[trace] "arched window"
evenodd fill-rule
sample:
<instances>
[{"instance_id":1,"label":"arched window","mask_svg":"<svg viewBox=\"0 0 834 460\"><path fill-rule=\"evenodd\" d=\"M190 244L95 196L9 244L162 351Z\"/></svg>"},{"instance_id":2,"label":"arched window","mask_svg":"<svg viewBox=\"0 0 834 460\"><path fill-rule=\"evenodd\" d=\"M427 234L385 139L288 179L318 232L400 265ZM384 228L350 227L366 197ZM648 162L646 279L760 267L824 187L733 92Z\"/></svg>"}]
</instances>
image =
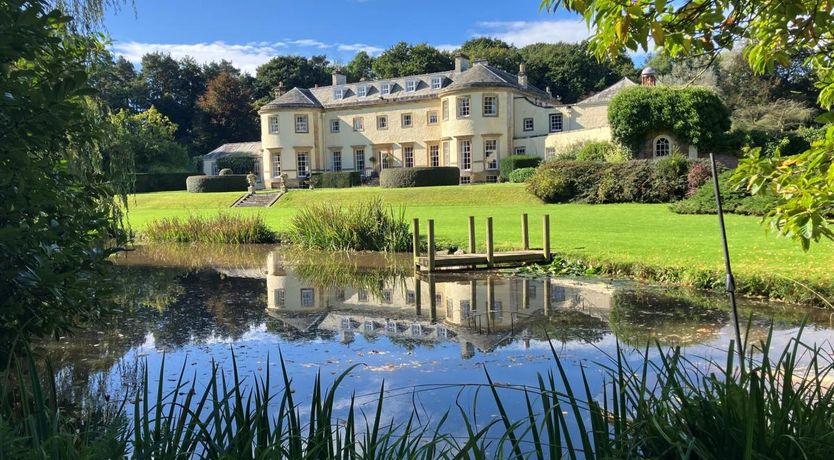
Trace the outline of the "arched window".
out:
<instances>
[{"instance_id":1,"label":"arched window","mask_svg":"<svg viewBox=\"0 0 834 460\"><path fill-rule=\"evenodd\" d=\"M668 156L671 152L671 143L669 139L665 137L660 137L655 140L654 149L654 156L658 158L661 157Z\"/></svg>"}]
</instances>

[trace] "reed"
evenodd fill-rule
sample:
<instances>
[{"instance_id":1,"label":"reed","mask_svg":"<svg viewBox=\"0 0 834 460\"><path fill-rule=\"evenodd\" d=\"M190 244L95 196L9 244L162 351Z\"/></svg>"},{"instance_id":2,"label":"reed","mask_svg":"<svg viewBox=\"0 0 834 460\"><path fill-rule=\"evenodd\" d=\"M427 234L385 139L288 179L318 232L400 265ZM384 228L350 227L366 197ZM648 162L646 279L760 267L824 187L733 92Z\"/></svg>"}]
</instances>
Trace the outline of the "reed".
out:
<instances>
[{"instance_id":1,"label":"reed","mask_svg":"<svg viewBox=\"0 0 834 460\"><path fill-rule=\"evenodd\" d=\"M314 204L303 209L293 216L288 236L292 242L309 249L317 249L333 251L343 251L347 250L364 251L404 252L409 250L411 242L411 235L404 208L395 209L384 205L381 199L376 199L344 206L327 203Z\"/></svg>"},{"instance_id":2,"label":"reed","mask_svg":"<svg viewBox=\"0 0 834 460\"><path fill-rule=\"evenodd\" d=\"M208 217L193 215L184 218L174 217L158 219L149 223L145 229L143 235L147 240L155 242L170 242L181 243L188 242L234 244L274 243L277 238L275 233L270 230L260 215L235 215L221 212L216 215Z\"/></svg>"}]
</instances>

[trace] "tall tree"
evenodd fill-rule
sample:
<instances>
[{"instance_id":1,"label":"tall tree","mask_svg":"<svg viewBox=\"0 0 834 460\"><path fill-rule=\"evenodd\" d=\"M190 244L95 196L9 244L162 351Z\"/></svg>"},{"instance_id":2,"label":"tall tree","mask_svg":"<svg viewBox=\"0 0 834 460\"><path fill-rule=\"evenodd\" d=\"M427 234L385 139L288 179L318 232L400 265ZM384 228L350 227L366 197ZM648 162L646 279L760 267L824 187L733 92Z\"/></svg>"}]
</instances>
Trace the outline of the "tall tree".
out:
<instances>
[{"instance_id":1,"label":"tall tree","mask_svg":"<svg viewBox=\"0 0 834 460\"><path fill-rule=\"evenodd\" d=\"M208 82L216 78L222 73L227 73L234 76L241 76L241 70L234 66L232 62L222 58L220 61L213 61L204 65L202 70L204 79Z\"/></svg>"},{"instance_id":2,"label":"tall tree","mask_svg":"<svg viewBox=\"0 0 834 460\"><path fill-rule=\"evenodd\" d=\"M626 76L633 77L636 72L630 59L626 56L620 55L600 61L588 50L587 44L554 43L556 44L539 43L526 46L519 51L528 69L528 76L530 83L541 88L550 87L553 93L565 102L573 102L606 88Z\"/></svg>"},{"instance_id":3,"label":"tall tree","mask_svg":"<svg viewBox=\"0 0 834 460\"><path fill-rule=\"evenodd\" d=\"M373 71L377 78L391 78L409 75L422 74L449 70L452 66L451 56L425 43L410 45L405 42L400 42L385 51L373 61Z\"/></svg>"},{"instance_id":4,"label":"tall tree","mask_svg":"<svg viewBox=\"0 0 834 460\"><path fill-rule=\"evenodd\" d=\"M362 80L363 78L368 80L373 78L373 64L374 58L364 51L359 51L354 57L342 70L348 78L348 81L355 82Z\"/></svg>"},{"instance_id":5,"label":"tall tree","mask_svg":"<svg viewBox=\"0 0 834 460\"><path fill-rule=\"evenodd\" d=\"M189 165L189 158L185 147L176 141L174 137L178 127L153 107L135 115L123 109L108 117L108 137L102 148L105 154L112 157L118 156L132 159L137 172L159 172L182 171L187 170Z\"/></svg>"},{"instance_id":6,"label":"tall tree","mask_svg":"<svg viewBox=\"0 0 834 460\"><path fill-rule=\"evenodd\" d=\"M224 143L258 140L259 135L257 119L252 104L252 93L241 81L240 77L224 72L208 83L206 92L198 99L197 106L200 111L198 118L196 130L196 142L204 153Z\"/></svg>"},{"instance_id":7,"label":"tall tree","mask_svg":"<svg viewBox=\"0 0 834 460\"><path fill-rule=\"evenodd\" d=\"M741 47L750 67L758 74L773 73L778 65L789 67L792 56L802 56L819 91L818 102L823 109L830 110L834 104L834 54L831 49L834 38L834 2L813 0L784 0L777 2L754 0L707 0L696 2L671 2L652 0L601 0L590 2L583 0L544 0L541 5L550 10L560 7L582 15L594 32L590 40L597 56L619 53L623 48L648 50L650 39L672 57L704 54L716 57L725 50ZM826 238L834 241L834 111L819 117L820 122L832 123L824 140L814 142L809 150L789 158L765 156L761 149L753 149L740 164L735 177L755 194L768 190L778 197L768 216L772 227L781 234L796 239L807 251L811 242Z\"/></svg>"},{"instance_id":8,"label":"tall tree","mask_svg":"<svg viewBox=\"0 0 834 460\"><path fill-rule=\"evenodd\" d=\"M133 64L121 56L114 60L112 54L108 52L101 59L93 60L89 68L91 85L97 90L99 98L113 111L117 111L121 109L135 110L146 103L146 98L138 79L138 75Z\"/></svg>"},{"instance_id":9,"label":"tall tree","mask_svg":"<svg viewBox=\"0 0 834 460\"><path fill-rule=\"evenodd\" d=\"M288 89L296 87L307 88L317 85L328 85L331 81L329 61L323 56L315 56L309 59L301 56L276 56L256 69L255 96L258 105L262 105L272 99L275 90L280 82Z\"/></svg>"},{"instance_id":10,"label":"tall tree","mask_svg":"<svg viewBox=\"0 0 834 460\"><path fill-rule=\"evenodd\" d=\"M464 42L459 49L460 52L472 60L479 59L486 59L490 64L508 72L514 73L518 71L519 65L521 62L521 55L518 49L512 45L498 39L486 37L478 37Z\"/></svg>"}]
</instances>

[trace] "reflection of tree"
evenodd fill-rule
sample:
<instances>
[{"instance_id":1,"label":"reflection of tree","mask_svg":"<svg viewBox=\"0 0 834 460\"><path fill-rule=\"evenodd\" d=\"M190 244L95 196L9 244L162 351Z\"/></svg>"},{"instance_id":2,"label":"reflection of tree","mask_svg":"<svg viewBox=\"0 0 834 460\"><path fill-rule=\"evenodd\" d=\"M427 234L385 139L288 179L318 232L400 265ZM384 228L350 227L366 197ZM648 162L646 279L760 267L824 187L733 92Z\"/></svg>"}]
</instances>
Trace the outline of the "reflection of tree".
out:
<instances>
[{"instance_id":1,"label":"reflection of tree","mask_svg":"<svg viewBox=\"0 0 834 460\"><path fill-rule=\"evenodd\" d=\"M324 289L340 288L350 286L356 289L364 289L375 295L380 295L384 285L391 288L392 282L404 282L405 278L412 275L411 259L397 254L371 253L350 253L346 252L332 253L326 253L319 251L294 250L281 252L285 265L291 267L293 274L305 282Z\"/></svg>"},{"instance_id":2,"label":"reflection of tree","mask_svg":"<svg viewBox=\"0 0 834 460\"><path fill-rule=\"evenodd\" d=\"M718 335L729 319L728 312L718 308L712 299L686 294L682 291L662 291L648 287L640 287L630 290L623 290L616 293L609 318L610 327L620 341L640 348L650 342L658 341L661 345L684 345L704 342Z\"/></svg>"},{"instance_id":3,"label":"reflection of tree","mask_svg":"<svg viewBox=\"0 0 834 460\"><path fill-rule=\"evenodd\" d=\"M564 343L575 341L586 343L595 343L601 341L609 332L608 324L604 320L576 310L557 310L549 315L548 321L538 324L531 329L531 336L538 339L544 339L548 338Z\"/></svg>"},{"instance_id":4,"label":"reflection of tree","mask_svg":"<svg viewBox=\"0 0 834 460\"><path fill-rule=\"evenodd\" d=\"M183 270L170 268L114 265L113 270L119 287L114 294L116 303L127 311L135 311L143 307L148 307L162 311L169 305L177 300L184 292L179 283L179 278L185 274Z\"/></svg>"}]
</instances>

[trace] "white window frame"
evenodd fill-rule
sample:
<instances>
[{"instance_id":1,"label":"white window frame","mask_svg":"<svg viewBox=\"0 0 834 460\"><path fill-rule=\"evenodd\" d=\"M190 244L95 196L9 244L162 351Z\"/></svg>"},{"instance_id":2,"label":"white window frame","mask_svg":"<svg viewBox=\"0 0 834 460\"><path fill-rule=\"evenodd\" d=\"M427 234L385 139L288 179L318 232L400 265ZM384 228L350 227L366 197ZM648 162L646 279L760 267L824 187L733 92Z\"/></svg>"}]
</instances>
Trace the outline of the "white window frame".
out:
<instances>
[{"instance_id":1,"label":"white window frame","mask_svg":"<svg viewBox=\"0 0 834 460\"><path fill-rule=\"evenodd\" d=\"M471 140L464 139L459 141L458 148L459 146L460 164L460 169L466 171L470 171L472 166L472 144Z\"/></svg>"},{"instance_id":2,"label":"white window frame","mask_svg":"<svg viewBox=\"0 0 834 460\"><path fill-rule=\"evenodd\" d=\"M341 150L337 150L332 152L332 159L333 171L336 172L340 172L342 169L342 161Z\"/></svg>"},{"instance_id":3,"label":"white window frame","mask_svg":"<svg viewBox=\"0 0 834 460\"><path fill-rule=\"evenodd\" d=\"M670 155L672 151L672 143L670 138L666 136L659 136L653 140L653 154L654 158L662 158ZM661 143L663 143L663 149L665 152L661 154Z\"/></svg>"},{"instance_id":4,"label":"white window frame","mask_svg":"<svg viewBox=\"0 0 834 460\"><path fill-rule=\"evenodd\" d=\"M484 159L487 164L487 170L496 170L498 167L498 139L484 139Z\"/></svg>"},{"instance_id":5,"label":"white window frame","mask_svg":"<svg viewBox=\"0 0 834 460\"><path fill-rule=\"evenodd\" d=\"M302 306L315 306L315 292L314 288L300 288L300 301Z\"/></svg>"},{"instance_id":6,"label":"white window frame","mask_svg":"<svg viewBox=\"0 0 834 460\"><path fill-rule=\"evenodd\" d=\"M457 118L467 118L471 117L471 96L456 96L457 114Z\"/></svg>"},{"instance_id":7,"label":"white window frame","mask_svg":"<svg viewBox=\"0 0 834 460\"><path fill-rule=\"evenodd\" d=\"M431 78L431 89L435 90L443 88L442 87L442 77L438 76L436 76Z\"/></svg>"},{"instance_id":8,"label":"white window frame","mask_svg":"<svg viewBox=\"0 0 834 460\"><path fill-rule=\"evenodd\" d=\"M364 117L358 116L360 117L354 117L353 120L353 130L357 132L361 132L364 131Z\"/></svg>"},{"instance_id":9,"label":"white window frame","mask_svg":"<svg viewBox=\"0 0 834 460\"><path fill-rule=\"evenodd\" d=\"M413 117L412 113L405 113L401 114L401 124L403 128L409 128L413 127ZM408 123L406 123L406 118L408 119Z\"/></svg>"},{"instance_id":10,"label":"white window frame","mask_svg":"<svg viewBox=\"0 0 834 460\"><path fill-rule=\"evenodd\" d=\"M433 125L437 124L439 120L437 111L432 110L427 112L427 124L429 125ZM433 122L432 120L433 117Z\"/></svg>"},{"instance_id":11,"label":"white window frame","mask_svg":"<svg viewBox=\"0 0 834 460\"><path fill-rule=\"evenodd\" d=\"M442 102L442 119L445 121L449 120L449 99L444 99Z\"/></svg>"},{"instance_id":12,"label":"white window frame","mask_svg":"<svg viewBox=\"0 0 834 460\"><path fill-rule=\"evenodd\" d=\"M491 175L487 175L486 178L486 182L489 183L497 183L498 181L498 176L493 174Z\"/></svg>"},{"instance_id":13,"label":"white window frame","mask_svg":"<svg viewBox=\"0 0 834 460\"><path fill-rule=\"evenodd\" d=\"M416 92L418 85L418 80L406 80L405 87L405 91L408 92Z\"/></svg>"},{"instance_id":14,"label":"white window frame","mask_svg":"<svg viewBox=\"0 0 834 460\"><path fill-rule=\"evenodd\" d=\"M357 96L360 97L366 97L368 92L368 87L364 85L357 87Z\"/></svg>"},{"instance_id":15,"label":"white window frame","mask_svg":"<svg viewBox=\"0 0 834 460\"><path fill-rule=\"evenodd\" d=\"M309 133L309 119L308 115L304 114L295 114L294 117L295 133Z\"/></svg>"},{"instance_id":16,"label":"white window frame","mask_svg":"<svg viewBox=\"0 0 834 460\"><path fill-rule=\"evenodd\" d=\"M390 95L391 93L392 87L392 83L388 82L382 82L380 85L380 94L383 95Z\"/></svg>"},{"instance_id":17,"label":"white window frame","mask_svg":"<svg viewBox=\"0 0 834 460\"><path fill-rule=\"evenodd\" d=\"M549 114L549 132L553 133L558 132L563 132L563 114L559 112Z\"/></svg>"},{"instance_id":18,"label":"white window frame","mask_svg":"<svg viewBox=\"0 0 834 460\"><path fill-rule=\"evenodd\" d=\"M269 115L268 118L268 130L269 134L280 134L280 120L278 115Z\"/></svg>"},{"instance_id":19,"label":"white window frame","mask_svg":"<svg viewBox=\"0 0 834 460\"><path fill-rule=\"evenodd\" d=\"M271 157L272 163L272 178L281 178L281 152L271 152L272 159Z\"/></svg>"},{"instance_id":20,"label":"white window frame","mask_svg":"<svg viewBox=\"0 0 834 460\"><path fill-rule=\"evenodd\" d=\"M362 177L365 173L365 149L354 149L354 169L359 172Z\"/></svg>"},{"instance_id":21,"label":"white window frame","mask_svg":"<svg viewBox=\"0 0 834 460\"><path fill-rule=\"evenodd\" d=\"M495 94L485 94L482 98L482 111L484 117L498 117L498 96ZM487 102L489 100L493 100L495 104L491 104L493 110L489 112L487 110L488 105Z\"/></svg>"},{"instance_id":22,"label":"white window frame","mask_svg":"<svg viewBox=\"0 0 834 460\"><path fill-rule=\"evenodd\" d=\"M519 146L514 148L514 155L526 155L526 146Z\"/></svg>"},{"instance_id":23,"label":"white window frame","mask_svg":"<svg viewBox=\"0 0 834 460\"><path fill-rule=\"evenodd\" d=\"M414 168L414 147L409 145L403 147L403 162L405 167L410 168Z\"/></svg>"},{"instance_id":24,"label":"white window frame","mask_svg":"<svg viewBox=\"0 0 834 460\"><path fill-rule=\"evenodd\" d=\"M388 128L388 116L386 115L378 115L376 118L376 124L377 130L387 130Z\"/></svg>"},{"instance_id":25,"label":"white window frame","mask_svg":"<svg viewBox=\"0 0 834 460\"><path fill-rule=\"evenodd\" d=\"M344 98L344 94L345 92L344 88L335 88L333 93L335 101L336 100L340 100Z\"/></svg>"},{"instance_id":26,"label":"white window frame","mask_svg":"<svg viewBox=\"0 0 834 460\"><path fill-rule=\"evenodd\" d=\"M298 177L306 178L310 176L309 152L306 151L302 152L298 152L296 155L296 173ZM302 163L305 168L302 168Z\"/></svg>"},{"instance_id":27,"label":"white window frame","mask_svg":"<svg viewBox=\"0 0 834 460\"><path fill-rule=\"evenodd\" d=\"M545 158L544 156L545 161L552 160L555 156L555 147L546 147L545 150Z\"/></svg>"},{"instance_id":28,"label":"white window frame","mask_svg":"<svg viewBox=\"0 0 834 460\"><path fill-rule=\"evenodd\" d=\"M471 177L469 176L461 176L460 179L460 183L463 184L471 184Z\"/></svg>"},{"instance_id":29,"label":"white window frame","mask_svg":"<svg viewBox=\"0 0 834 460\"><path fill-rule=\"evenodd\" d=\"M279 288L274 290L274 294L275 304L277 306L283 306L285 305L286 297L286 293L285 289L281 288Z\"/></svg>"},{"instance_id":30,"label":"white window frame","mask_svg":"<svg viewBox=\"0 0 834 460\"><path fill-rule=\"evenodd\" d=\"M523 119L523 131L526 132L534 131L535 127L534 118L530 117ZM528 121L529 123L529 128L528 125Z\"/></svg>"},{"instance_id":31,"label":"white window frame","mask_svg":"<svg viewBox=\"0 0 834 460\"><path fill-rule=\"evenodd\" d=\"M429 162L431 167L440 167L440 146L436 144L431 144L433 145L429 145Z\"/></svg>"},{"instance_id":32,"label":"white window frame","mask_svg":"<svg viewBox=\"0 0 834 460\"><path fill-rule=\"evenodd\" d=\"M330 132L333 133L340 133L340 130L341 122L339 118L334 118L336 119L331 119L330 126Z\"/></svg>"}]
</instances>

